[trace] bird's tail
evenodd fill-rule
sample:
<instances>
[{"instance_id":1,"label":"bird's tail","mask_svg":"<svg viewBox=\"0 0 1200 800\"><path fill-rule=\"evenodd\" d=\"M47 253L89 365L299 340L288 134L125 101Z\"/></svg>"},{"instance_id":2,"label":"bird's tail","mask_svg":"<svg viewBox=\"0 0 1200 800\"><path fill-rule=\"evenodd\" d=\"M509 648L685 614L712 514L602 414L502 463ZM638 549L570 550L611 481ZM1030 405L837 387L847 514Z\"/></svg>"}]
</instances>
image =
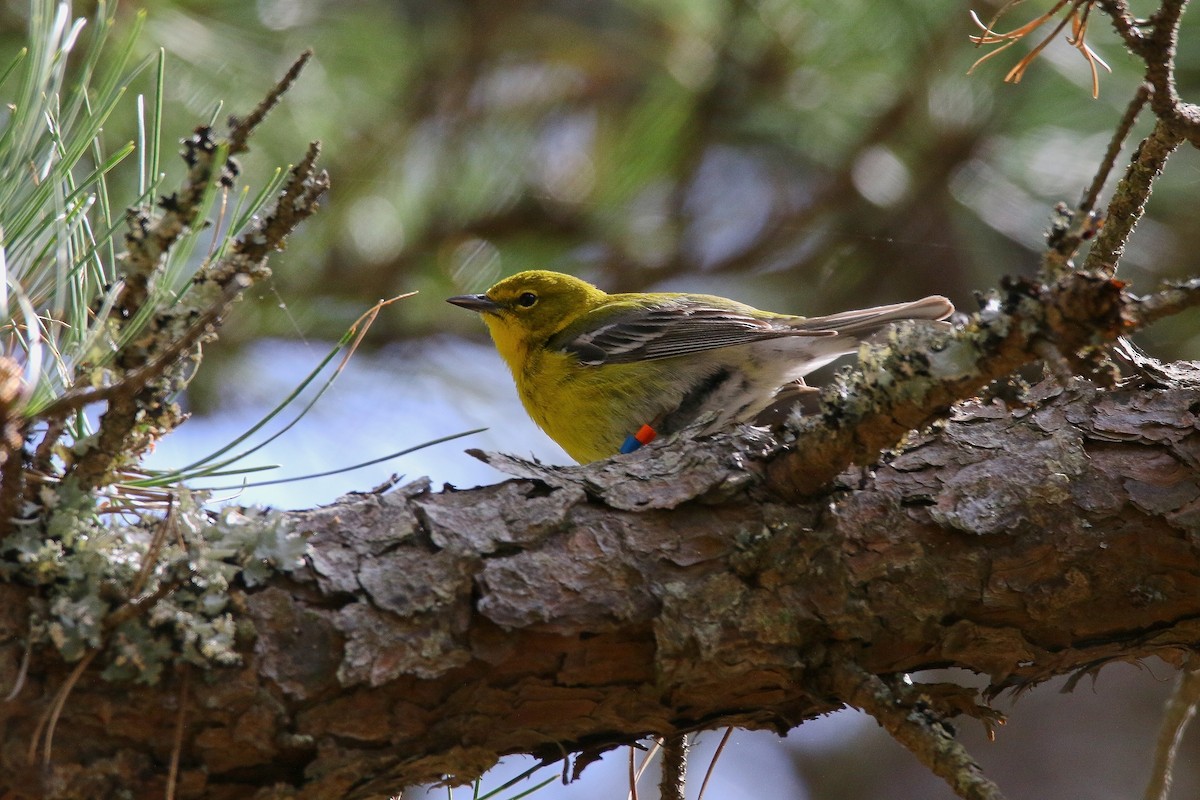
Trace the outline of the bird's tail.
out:
<instances>
[{"instance_id":1,"label":"bird's tail","mask_svg":"<svg viewBox=\"0 0 1200 800\"><path fill-rule=\"evenodd\" d=\"M937 321L947 319L954 311L954 306L946 297L933 295L915 301L850 311L819 317L811 317L796 325L796 329L813 332L830 331L859 338L867 337L889 323L908 319Z\"/></svg>"}]
</instances>

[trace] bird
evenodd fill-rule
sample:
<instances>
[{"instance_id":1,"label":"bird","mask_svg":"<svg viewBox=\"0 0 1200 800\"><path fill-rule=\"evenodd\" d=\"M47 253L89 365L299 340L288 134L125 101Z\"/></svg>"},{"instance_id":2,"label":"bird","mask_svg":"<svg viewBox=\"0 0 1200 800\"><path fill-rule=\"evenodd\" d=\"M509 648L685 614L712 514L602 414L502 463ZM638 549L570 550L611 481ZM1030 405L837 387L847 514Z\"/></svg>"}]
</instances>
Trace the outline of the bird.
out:
<instances>
[{"instance_id":1,"label":"bird","mask_svg":"<svg viewBox=\"0 0 1200 800\"><path fill-rule=\"evenodd\" d=\"M489 330L497 351L511 370L519 397L531 419L574 460L584 464L636 449L656 437L692 427L707 433L741 422L762 424L762 418L814 390L803 383L803 376L858 347L860 340L901 319L943 321L955 311L950 301L940 296L810 318L766 311L723 297L696 293L664 292L610 294L575 276L545 270L526 270L501 280L482 294L451 296L447 302L478 313Z\"/></svg>"}]
</instances>

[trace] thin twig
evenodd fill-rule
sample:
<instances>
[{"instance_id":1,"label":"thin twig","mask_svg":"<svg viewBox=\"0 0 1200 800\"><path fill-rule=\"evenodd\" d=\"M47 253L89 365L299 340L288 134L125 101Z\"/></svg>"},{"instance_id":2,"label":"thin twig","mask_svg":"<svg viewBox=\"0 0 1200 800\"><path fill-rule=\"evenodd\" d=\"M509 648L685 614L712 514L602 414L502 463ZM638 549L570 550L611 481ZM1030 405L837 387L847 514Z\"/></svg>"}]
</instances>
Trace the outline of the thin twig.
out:
<instances>
[{"instance_id":1,"label":"thin twig","mask_svg":"<svg viewBox=\"0 0 1200 800\"><path fill-rule=\"evenodd\" d=\"M661 748L661 743L659 739L654 739L653 744L647 752L634 777L629 800L636 800L634 788L640 780L652 761L658 753Z\"/></svg>"},{"instance_id":2,"label":"thin twig","mask_svg":"<svg viewBox=\"0 0 1200 800\"><path fill-rule=\"evenodd\" d=\"M102 387L78 387L66 392L39 413L40 418L55 419L95 403L110 400L117 396L132 396L160 375L177 360L180 355L198 343L219 320L233 301L249 284L249 278L238 281L232 281L226 286L224 294L217 302L198 317L181 336L175 338L169 346L144 365L130 372L121 381Z\"/></svg>"},{"instance_id":3,"label":"thin twig","mask_svg":"<svg viewBox=\"0 0 1200 800\"><path fill-rule=\"evenodd\" d=\"M166 536L167 531L175 526L175 513L174 496L170 495L166 513L155 529L140 566L139 571L129 589L127 596L130 599L137 597L144 587L157 563L159 551Z\"/></svg>"},{"instance_id":4,"label":"thin twig","mask_svg":"<svg viewBox=\"0 0 1200 800\"><path fill-rule=\"evenodd\" d=\"M1055 209L1059 213L1048 237L1049 246L1042 261L1043 275L1051 280L1060 277L1072 267L1071 260L1076 254L1082 242L1093 237L1103 227L1104 217L1094 211L1096 201L1111 173L1117 158L1133 126L1152 91L1150 84L1143 83L1135 93L1111 138L1102 161L1093 178L1092 182L1082 195L1077 211L1073 215L1062 203Z\"/></svg>"},{"instance_id":5,"label":"thin twig","mask_svg":"<svg viewBox=\"0 0 1200 800\"><path fill-rule=\"evenodd\" d=\"M314 141L309 144L304 158L292 168L288 181L269 213L265 215L261 223L239 236L231 249L231 256L223 260L240 271L247 271L244 265L260 262L272 252L281 248L283 242L299 223L315 212L317 200L329 187L328 175L324 171L316 172L316 165L321 149L320 142ZM201 278L221 280L222 270L213 270Z\"/></svg>"},{"instance_id":6,"label":"thin twig","mask_svg":"<svg viewBox=\"0 0 1200 800\"><path fill-rule=\"evenodd\" d=\"M662 752L661 775L659 789L659 800L685 800L687 761L689 746L687 734L676 734L662 737Z\"/></svg>"},{"instance_id":7,"label":"thin twig","mask_svg":"<svg viewBox=\"0 0 1200 800\"><path fill-rule=\"evenodd\" d=\"M1200 702L1200 666L1190 662L1179 674L1175 688L1165 708L1161 727L1157 739L1151 777L1143 796L1144 800L1167 800L1172 782L1173 765L1181 739Z\"/></svg>"},{"instance_id":8,"label":"thin twig","mask_svg":"<svg viewBox=\"0 0 1200 800\"><path fill-rule=\"evenodd\" d=\"M156 606L159 601L170 595L190 579L187 577L178 577L172 580L161 583L153 592L146 596L134 598L124 603L112 611L104 620L104 627L106 631L111 631L122 623L139 615Z\"/></svg>"},{"instance_id":9,"label":"thin twig","mask_svg":"<svg viewBox=\"0 0 1200 800\"><path fill-rule=\"evenodd\" d=\"M1114 167L1117 158L1130 132L1152 91L1148 84L1143 83L1138 88L1130 102L1111 139L1101 164L1079 204L1079 211L1085 215L1095 207L1096 201Z\"/></svg>"},{"instance_id":10,"label":"thin twig","mask_svg":"<svg viewBox=\"0 0 1200 800\"><path fill-rule=\"evenodd\" d=\"M186 384L190 376L183 374L188 349L209 335L209 325L216 326L232 300L226 297L203 309L188 302L153 309L147 332L122 346L113 362L119 376L110 387L90 392L85 389L60 399L51 409L58 414L97 400L108 400L108 407L102 417L95 437L67 470L80 490L92 490L111 479L111 472L121 457L135 456L181 421L175 405L164 401ZM129 210L123 290L115 310L119 319L142 318L150 301L151 277L161 268L165 255L194 223L216 169L225 169L221 181L231 180L237 168L224 154L245 151L247 138L296 78L311 54L305 52L244 121L231 120L231 132L226 142L218 141L209 127L201 126L185 142L184 158L189 170L178 192L162 196L157 205L165 212L154 219L147 208ZM215 269L201 268L193 282L210 284L194 295L209 299L211 292L233 292L234 298L252 282L270 274L265 261L297 224L316 210L316 198L329 184L323 172L313 176L317 148L312 145L265 223L250 230L254 252L246 254L247 233L238 239L230 255L220 261ZM193 324L193 316L209 321L206 325Z\"/></svg>"},{"instance_id":11,"label":"thin twig","mask_svg":"<svg viewBox=\"0 0 1200 800\"><path fill-rule=\"evenodd\" d=\"M1158 118L1171 125L1175 133L1200 148L1200 106L1182 102L1178 93L1175 75L1175 60L1178 47L1180 22L1187 0L1163 0L1157 10L1145 21L1134 18L1126 0L1097 0L1100 7L1112 18L1114 27L1129 49L1143 60L1145 67L1145 79L1155 90L1150 100L1151 107Z\"/></svg>"},{"instance_id":12,"label":"thin twig","mask_svg":"<svg viewBox=\"0 0 1200 800\"><path fill-rule=\"evenodd\" d=\"M929 711L903 704L883 680L848 662L834 667L834 691L843 701L868 713L897 741L909 749L927 768L946 781L959 797L965 800L1004 800L998 786L984 776L979 766L953 736L949 728Z\"/></svg>"},{"instance_id":13,"label":"thin twig","mask_svg":"<svg viewBox=\"0 0 1200 800\"><path fill-rule=\"evenodd\" d=\"M696 800L703 800L705 792L711 778L714 773L717 762L735 729L731 726L726 728L722 737L715 750L702 782L700 790Z\"/></svg>"},{"instance_id":14,"label":"thin twig","mask_svg":"<svg viewBox=\"0 0 1200 800\"><path fill-rule=\"evenodd\" d=\"M296 79L313 54L312 49L306 49L296 60L285 74L249 115L242 119L230 118L229 152L231 156L246 151L246 142L253 131L262 121Z\"/></svg>"},{"instance_id":15,"label":"thin twig","mask_svg":"<svg viewBox=\"0 0 1200 800\"><path fill-rule=\"evenodd\" d=\"M1176 314L1187 309L1200 306L1200 278L1194 278L1187 281L1175 284L1152 294L1138 299L1131 303L1125 312L1131 323L1137 328L1142 328L1156 321Z\"/></svg>"},{"instance_id":16,"label":"thin twig","mask_svg":"<svg viewBox=\"0 0 1200 800\"><path fill-rule=\"evenodd\" d=\"M66 427L66 415L61 415L56 419L47 419L47 427L33 455L30 466L30 472L46 474L51 474L53 467L54 450L63 434Z\"/></svg>"},{"instance_id":17,"label":"thin twig","mask_svg":"<svg viewBox=\"0 0 1200 800\"><path fill-rule=\"evenodd\" d=\"M27 639L25 648L16 678L14 680L13 687L5 697L3 702L10 702L15 699L20 692L24 685L32 655L33 643L33 638L31 634Z\"/></svg>"},{"instance_id":18,"label":"thin twig","mask_svg":"<svg viewBox=\"0 0 1200 800\"><path fill-rule=\"evenodd\" d=\"M167 778L165 800L174 800L177 782L182 746L185 725L184 725L189 695L191 670L186 667L183 675L179 701L179 705L174 732L172 749Z\"/></svg>"},{"instance_id":19,"label":"thin twig","mask_svg":"<svg viewBox=\"0 0 1200 800\"><path fill-rule=\"evenodd\" d=\"M1183 137L1172 127L1160 119L1151 133L1141 144L1109 203L1104 227L1096 238L1083 267L1084 271L1098 275L1113 275L1134 228L1144 212L1154 182L1161 173L1168 158L1183 141Z\"/></svg>"},{"instance_id":20,"label":"thin twig","mask_svg":"<svg viewBox=\"0 0 1200 800\"><path fill-rule=\"evenodd\" d=\"M165 371L183 353L200 341L219 320L231 304L251 283L251 278L245 274L244 263L232 264L247 259L253 262L261 261L272 249L277 249L285 236L303 219L312 213L314 200L329 187L324 173L313 176L314 163L319 153L319 146L312 142L304 160L293 169L293 175L275 207L262 223L239 238L229 265L207 270L198 277L216 281L222 288L222 296L199 316L184 333L147 363L129 373L121 380L102 388L80 387L66 392L39 414L42 418L55 419L91 404L109 400L118 395L131 396Z\"/></svg>"},{"instance_id":21,"label":"thin twig","mask_svg":"<svg viewBox=\"0 0 1200 800\"><path fill-rule=\"evenodd\" d=\"M1162 0L1159 7L1150 18L1153 26L1149 39L1140 53L1146 64L1146 78L1152 85L1155 92L1150 104L1157 115L1162 119L1178 123L1181 119L1180 109L1181 103L1175 82L1175 56L1177 51L1180 20L1188 0Z\"/></svg>"},{"instance_id":22,"label":"thin twig","mask_svg":"<svg viewBox=\"0 0 1200 800\"><path fill-rule=\"evenodd\" d=\"M40 718L33 734L27 756L28 763L33 764L42 736L42 730L45 729L42 760L42 767L48 766L51 756L55 730L65 704L74 686L99 651L91 649L76 665L56 694L51 707Z\"/></svg>"},{"instance_id":23,"label":"thin twig","mask_svg":"<svg viewBox=\"0 0 1200 800\"><path fill-rule=\"evenodd\" d=\"M629 783L629 800L639 800L637 788L637 775L635 759L635 748L630 744L629 749L628 777Z\"/></svg>"},{"instance_id":24,"label":"thin twig","mask_svg":"<svg viewBox=\"0 0 1200 800\"><path fill-rule=\"evenodd\" d=\"M1127 48L1140 55L1145 44L1145 37L1130 9L1126 0L1098 0L1099 7L1112 19L1114 28L1121 37Z\"/></svg>"}]
</instances>

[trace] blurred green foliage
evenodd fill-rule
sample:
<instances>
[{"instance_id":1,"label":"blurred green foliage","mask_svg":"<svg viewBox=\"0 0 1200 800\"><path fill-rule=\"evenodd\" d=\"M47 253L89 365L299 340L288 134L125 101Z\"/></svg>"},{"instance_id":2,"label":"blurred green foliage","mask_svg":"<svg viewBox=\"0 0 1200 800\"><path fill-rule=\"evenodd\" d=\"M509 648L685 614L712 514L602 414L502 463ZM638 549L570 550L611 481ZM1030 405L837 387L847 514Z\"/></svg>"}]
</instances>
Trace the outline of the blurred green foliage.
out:
<instances>
[{"instance_id":1,"label":"blurred green foliage","mask_svg":"<svg viewBox=\"0 0 1200 800\"><path fill-rule=\"evenodd\" d=\"M479 335L478 322L441 304L447 294L481 290L501 275L536 266L573 272L616 291L663 285L716 291L779 310L818 313L941 291L970 311L970 291L994 286L997 276L1034 270L1051 206L1078 201L1140 76L1140 64L1123 51L1103 15L1095 13L1087 40L1113 67L1093 101L1087 64L1059 36L1016 85L1002 83L1003 75L1050 27L966 75L982 51L969 43L971 7L988 20L998 4L939 0L822 4L782 0L557 0L537 3L484 0L183 0L152 3L142 47L167 51L166 146L215 113L212 97L226 100L220 115L247 111L303 48L314 47L315 61L261 134L253 158L265 165L295 161L308 139L322 139L334 186L321 213L276 263L275 289L241 310L223 342L259 335L335 337L373 300L416 288L423 293L380 319L371 334L378 341L447 330ZM1200 227L1191 223L1200 162L1191 149L1179 152L1122 267L1122 277L1144 288L1195 269ZM1200 49L1183 46L1178 77L1185 98L1200 89ZM22 2L10 2L0 14L5 53L23 32ZM1195 347L1183 320L1157 331L1175 356ZM1042 12L1035 4L1010 11L996 27L1007 31ZM114 140L133 139L126 114L108 125ZM1194 14L1181 41L1200 41Z\"/></svg>"}]
</instances>

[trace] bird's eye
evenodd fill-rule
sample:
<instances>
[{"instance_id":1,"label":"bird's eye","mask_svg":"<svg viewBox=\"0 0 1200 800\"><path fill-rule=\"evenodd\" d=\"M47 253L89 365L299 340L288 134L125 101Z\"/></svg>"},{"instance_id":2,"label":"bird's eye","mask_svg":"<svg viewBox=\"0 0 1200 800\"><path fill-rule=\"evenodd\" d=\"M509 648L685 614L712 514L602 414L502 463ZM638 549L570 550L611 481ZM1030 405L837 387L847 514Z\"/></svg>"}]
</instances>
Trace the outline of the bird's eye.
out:
<instances>
[{"instance_id":1,"label":"bird's eye","mask_svg":"<svg viewBox=\"0 0 1200 800\"><path fill-rule=\"evenodd\" d=\"M526 292L517 297L517 301L518 305L528 308L536 304L538 300L538 296L532 292Z\"/></svg>"}]
</instances>

